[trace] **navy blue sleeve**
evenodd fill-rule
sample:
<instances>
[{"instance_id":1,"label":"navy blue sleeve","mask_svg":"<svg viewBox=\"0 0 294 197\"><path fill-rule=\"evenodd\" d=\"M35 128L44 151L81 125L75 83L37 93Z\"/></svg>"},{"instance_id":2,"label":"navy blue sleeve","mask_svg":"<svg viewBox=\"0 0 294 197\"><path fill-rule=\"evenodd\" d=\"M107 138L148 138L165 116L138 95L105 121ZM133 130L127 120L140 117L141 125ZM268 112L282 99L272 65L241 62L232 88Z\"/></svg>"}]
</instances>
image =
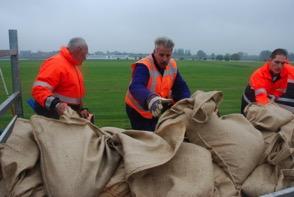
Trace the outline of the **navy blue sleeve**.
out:
<instances>
[{"instance_id":1,"label":"navy blue sleeve","mask_svg":"<svg viewBox=\"0 0 294 197\"><path fill-rule=\"evenodd\" d=\"M180 74L179 70L177 73L177 75L174 84L172 88L172 95L175 102L179 101L180 100L185 98L189 98L191 96L190 91L186 83Z\"/></svg>"},{"instance_id":2,"label":"navy blue sleeve","mask_svg":"<svg viewBox=\"0 0 294 197\"><path fill-rule=\"evenodd\" d=\"M149 80L149 72L147 67L143 64L137 64L135 70L134 69L132 80L130 85L129 88L130 93L132 94L135 99L139 102L142 107L146 108L146 101L149 96L153 94L153 93L146 88Z\"/></svg>"}]
</instances>

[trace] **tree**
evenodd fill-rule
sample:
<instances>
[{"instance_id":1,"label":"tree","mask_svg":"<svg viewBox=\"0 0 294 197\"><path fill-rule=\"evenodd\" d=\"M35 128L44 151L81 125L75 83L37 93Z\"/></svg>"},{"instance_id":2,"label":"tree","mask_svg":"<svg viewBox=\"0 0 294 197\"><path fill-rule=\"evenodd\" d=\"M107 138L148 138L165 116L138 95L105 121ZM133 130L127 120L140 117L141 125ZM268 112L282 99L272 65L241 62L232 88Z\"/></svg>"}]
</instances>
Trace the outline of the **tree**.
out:
<instances>
[{"instance_id":1,"label":"tree","mask_svg":"<svg viewBox=\"0 0 294 197\"><path fill-rule=\"evenodd\" d=\"M176 49L174 50L173 55L178 56L184 56L184 49L183 49L179 48L181 49Z\"/></svg>"},{"instance_id":2,"label":"tree","mask_svg":"<svg viewBox=\"0 0 294 197\"><path fill-rule=\"evenodd\" d=\"M216 60L218 60L222 61L224 57L222 56L224 55L220 55L220 54L216 56Z\"/></svg>"},{"instance_id":3,"label":"tree","mask_svg":"<svg viewBox=\"0 0 294 197\"><path fill-rule=\"evenodd\" d=\"M198 59L202 60L200 59L204 60L207 59L207 55L204 51L200 50L199 50L196 55L197 55Z\"/></svg>"},{"instance_id":4,"label":"tree","mask_svg":"<svg viewBox=\"0 0 294 197\"><path fill-rule=\"evenodd\" d=\"M233 60L240 60L241 58L241 57L239 53L235 53L231 55L230 59Z\"/></svg>"},{"instance_id":5,"label":"tree","mask_svg":"<svg viewBox=\"0 0 294 197\"><path fill-rule=\"evenodd\" d=\"M229 61L230 59L230 54L225 54L224 59L225 61Z\"/></svg>"},{"instance_id":6,"label":"tree","mask_svg":"<svg viewBox=\"0 0 294 197\"><path fill-rule=\"evenodd\" d=\"M191 56L191 51L189 50L185 50L184 54L186 55L184 56Z\"/></svg>"},{"instance_id":7,"label":"tree","mask_svg":"<svg viewBox=\"0 0 294 197\"><path fill-rule=\"evenodd\" d=\"M260 52L259 56L259 60L265 61L268 60L271 54L271 51L267 50L264 50Z\"/></svg>"},{"instance_id":8,"label":"tree","mask_svg":"<svg viewBox=\"0 0 294 197\"><path fill-rule=\"evenodd\" d=\"M216 57L214 53L211 54L211 58L213 61Z\"/></svg>"}]
</instances>

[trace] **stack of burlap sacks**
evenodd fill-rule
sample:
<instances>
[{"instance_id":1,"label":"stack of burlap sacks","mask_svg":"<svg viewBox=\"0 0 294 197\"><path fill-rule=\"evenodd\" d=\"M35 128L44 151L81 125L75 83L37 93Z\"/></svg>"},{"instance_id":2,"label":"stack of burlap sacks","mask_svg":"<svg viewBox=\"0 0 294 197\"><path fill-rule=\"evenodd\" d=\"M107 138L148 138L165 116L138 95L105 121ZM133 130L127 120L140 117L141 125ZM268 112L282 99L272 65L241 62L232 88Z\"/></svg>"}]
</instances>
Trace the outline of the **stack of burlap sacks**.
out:
<instances>
[{"instance_id":1,"label":"stack of burlap sacks","mask_svg":"<svg viewBox=\"0 0 294 197\"><path fill-rule=\"evenodd\" d=\"M242 114L234 114L218 117L218 106L223 96L221 92L215 91L208 92L196 91L191 98L179 101L169 110L164 113L159 120L155 133L109 127L99 128L87 121L78 117L73 111L69 111L59 120L48 119L41 116L32 116L30 120L18 119L16 123L12 134L6 143L0 145L0 176L4 181L0 182L0 188L7 190L1 191L0 196L52 196L56 197L95 196L111 197L118 196L197 196L204 197L208 196L223 197L240 196L244 195L254 196L275 191L293 185L292 176L293 161L292 154L294 139L293 135L294 121L291 113L272 104L265 107L254 105L247 107L247 120Z\"/></svg>"}]
</instances>

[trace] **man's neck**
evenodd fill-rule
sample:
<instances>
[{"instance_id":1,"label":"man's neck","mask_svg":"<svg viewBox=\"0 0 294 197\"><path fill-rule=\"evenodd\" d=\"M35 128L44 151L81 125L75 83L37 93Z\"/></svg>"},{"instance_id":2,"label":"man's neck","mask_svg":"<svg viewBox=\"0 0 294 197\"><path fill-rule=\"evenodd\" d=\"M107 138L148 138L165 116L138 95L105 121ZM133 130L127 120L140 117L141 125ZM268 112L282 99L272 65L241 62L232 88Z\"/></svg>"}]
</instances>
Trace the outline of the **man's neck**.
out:
<instances>
[{"instance_id":1,"label":"man's neck","mask_svg":"<svg viewBox=\"0 0 294 197\"><path fill-rule=\"evenodd\" d=\"M152 57L155 65L158 71L163 75L165 68L162 68L157 62L153 53L152 52Z\"/></svg>"}]
</instances>

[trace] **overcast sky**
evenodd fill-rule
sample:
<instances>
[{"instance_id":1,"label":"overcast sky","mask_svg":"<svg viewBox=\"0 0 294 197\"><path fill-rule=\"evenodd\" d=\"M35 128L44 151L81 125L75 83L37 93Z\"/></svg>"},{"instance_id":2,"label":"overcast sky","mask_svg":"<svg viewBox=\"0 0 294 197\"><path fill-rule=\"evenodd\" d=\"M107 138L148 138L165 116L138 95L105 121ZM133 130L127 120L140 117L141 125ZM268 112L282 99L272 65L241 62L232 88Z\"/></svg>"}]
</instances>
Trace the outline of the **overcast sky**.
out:
<instances>
[{"instance_id":1,"label":"overcast sky","mask_svg":"<svg viewBox=\"0 0 294 197\"><path fill-rule=\"evenodd\" d=\"M18 29L19 50L45 51L58 50L62 45L66 45L70 38L78 36L83 37L88 43L90 52L99 51L113 51L140 52L147 53L152 51L155 38L159 36L167 36L173 39L177 48L190 49L194 54L200 49L208 53L230 53L242 51L251 54L256 54L265 49L284 48L294 53L294 0L288 0L181 0L177 1L167 0L87 0L0 0L0 49L8 49L8 29Z\"/></svg>"}]
</instances>

